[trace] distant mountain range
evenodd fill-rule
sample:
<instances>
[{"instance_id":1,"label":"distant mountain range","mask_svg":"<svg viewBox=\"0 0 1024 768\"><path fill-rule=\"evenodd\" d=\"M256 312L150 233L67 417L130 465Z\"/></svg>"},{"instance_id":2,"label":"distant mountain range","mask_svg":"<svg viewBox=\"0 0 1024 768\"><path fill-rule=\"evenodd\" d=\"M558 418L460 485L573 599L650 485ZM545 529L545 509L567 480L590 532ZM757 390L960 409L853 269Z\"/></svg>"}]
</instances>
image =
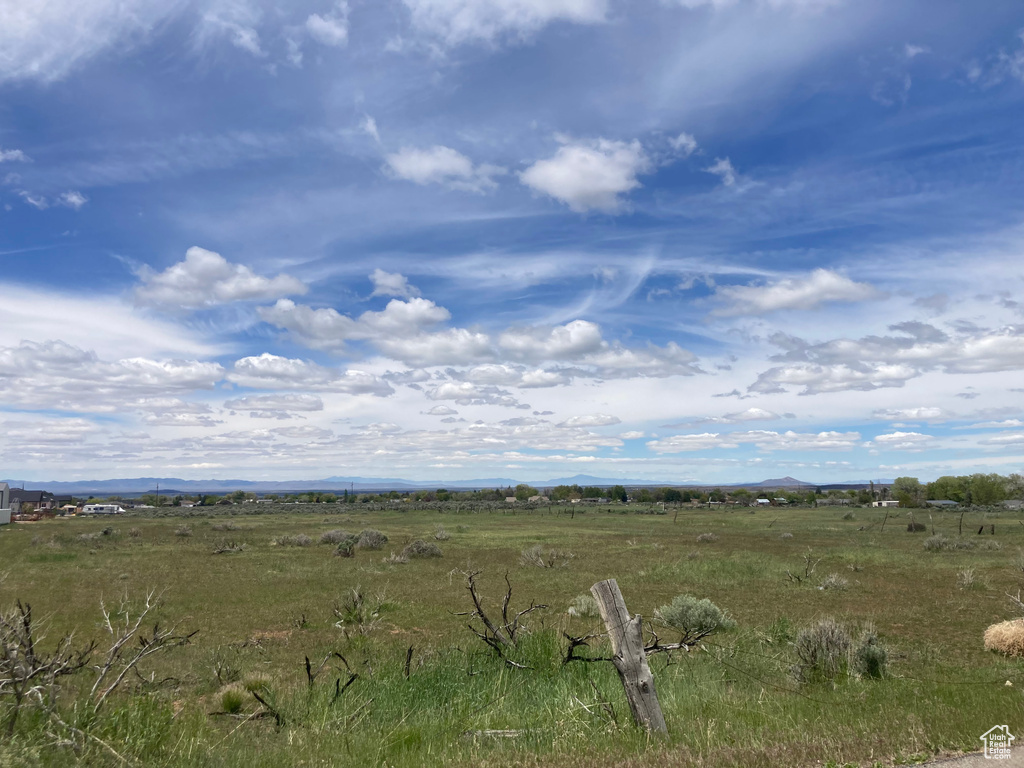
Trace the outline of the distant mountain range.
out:
<instances>
[{"instance_id":1,"label":"distant mountain range","mask_svg":"<svg viewBox=\"0 0 1024 768\"><path fill-rule=\"evenodd\" d=\"M340 493L347 489L356 492L435 489L441 487L462 490L513 487L525 481L511 478L483 478L460 481L414 481L398 478L349 476L334 476L320 480L256 481L237 479L186 480L181 478L153 477L79 481L24 482L5 479L11 486L74 495L139 495L158 491L162 494L228 493L239 490L258 493L281 493L319 491ZM788 477L749 483L728 483L708 484L597 477L588 475L576 475L571 477L527 481L528 485L539 488L568 485L607 487L621 485L629 487L646 486L660 487L665 486L704 488L798 488L852 486L866 486L872 481L852 481L844 483L811 483ZM878 485L891 484L892 480L874 480Z\"/></svg>"}]
</instances>

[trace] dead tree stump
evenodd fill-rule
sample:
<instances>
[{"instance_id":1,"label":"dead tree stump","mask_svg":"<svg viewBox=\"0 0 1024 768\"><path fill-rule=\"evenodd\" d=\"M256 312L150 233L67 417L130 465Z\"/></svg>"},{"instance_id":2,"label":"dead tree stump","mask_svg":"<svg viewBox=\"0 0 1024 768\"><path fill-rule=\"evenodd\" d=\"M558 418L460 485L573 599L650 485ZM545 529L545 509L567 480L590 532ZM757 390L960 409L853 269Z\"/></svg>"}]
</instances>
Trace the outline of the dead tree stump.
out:
<instances>
[{"instance_id":1,"label":"dead tree stump","mask_svg":"<svg viewBox=\"0 0 1024 768\"><path fill-rule=\"evenodd\" d=\"M620 677L635 722L650 731L658 733L667 733L667 728L656 693L653 676L648 665L642 635L640 615L630 617L617 583L613 578L592 585L591 591L597 603L611 641L613 652L612 661Z\"/></svg>"}]
</instances>

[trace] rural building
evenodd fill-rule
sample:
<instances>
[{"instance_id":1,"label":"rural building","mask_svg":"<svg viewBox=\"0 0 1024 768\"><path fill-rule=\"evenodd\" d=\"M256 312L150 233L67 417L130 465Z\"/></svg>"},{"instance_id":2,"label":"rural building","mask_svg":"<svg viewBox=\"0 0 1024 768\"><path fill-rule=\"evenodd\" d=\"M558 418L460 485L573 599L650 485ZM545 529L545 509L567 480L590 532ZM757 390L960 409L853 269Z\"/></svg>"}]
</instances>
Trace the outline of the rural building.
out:
<instances>
[{"instance_id":1,"label":"rural building","mask_svg":"<svg viewBox=\"0 0 1024 768\"><path fill-rule=\"evenodd\" d=\"M11 522L10 495L9 485L6 483L0 483L0 525L8 524Z\"/></svg>"},{"instance_id":2,"label":"rural building","mask_svg":"<svg viewBox=\"0 0 1024 768\"><path fill-rule=\"evenodd\" d=\"M126 511L120 506L116 504L86 504L83 508L83 514L87 515L96 514L121 514Z\"/></svg>"},{"instance_id":3,"label":"rural building","mask_svg":"<svg viewBox=\"0 0 1024 768\"><path fill-rule=\"evenodd\" d=\"M872 502L872 507L899 507L899 500L881 500Z\"/></svg>"},{"instance_id":4,"label":"rural building","mask_svg":"<svg viewBox=\"0 0 1024 768\"><path fill-rule=\"evenodd\" d=\"M18 489L10 489L10 502L11 508L22 514L52 510L57 505L55 495L46 491Z\"/></svg>"},{"instance_id":5,"label":"rural building","mask_svg":"<svg viewBox=\"0 0 1024 768\"><path fill-rule=\"evenodd\" d=\"M959 505L958 502L950 500L926 500L925 503L927 506L938 507L954 507Z\"/></svg>"},{"instance_id":6,"label":"rural building","mask_svg":"<svg viewBox=\"0 0 1024 768\"><path fill-rule=\"evenodd\" d=\"M766 506L771 505L771 500L764 498L759 498L755 500L757 505Z\"/></svg>"}]
</instances>

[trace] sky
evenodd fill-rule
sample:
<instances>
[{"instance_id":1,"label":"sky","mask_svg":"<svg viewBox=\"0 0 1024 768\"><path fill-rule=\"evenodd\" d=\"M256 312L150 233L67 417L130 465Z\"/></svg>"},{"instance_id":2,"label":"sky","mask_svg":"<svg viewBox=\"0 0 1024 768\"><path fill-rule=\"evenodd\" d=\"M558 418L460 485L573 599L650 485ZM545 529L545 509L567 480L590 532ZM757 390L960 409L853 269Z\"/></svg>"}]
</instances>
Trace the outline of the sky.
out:
<instances>
[{"instance_id":1,"label":"sky","mask_svg":"<svg viewBox=\"0 0 1024 768\"><path fill-rule=\"evenodd\" d=\"M0 477L36 482L144 476L281 480L357 476L444 482L496 477L539 480L577 475L682 483L750 482L782 476L824 482L1024 470L1024 7L1018 0L346 0L277 3L259 0L0 0Z\"/></svg>"}]
</instances>

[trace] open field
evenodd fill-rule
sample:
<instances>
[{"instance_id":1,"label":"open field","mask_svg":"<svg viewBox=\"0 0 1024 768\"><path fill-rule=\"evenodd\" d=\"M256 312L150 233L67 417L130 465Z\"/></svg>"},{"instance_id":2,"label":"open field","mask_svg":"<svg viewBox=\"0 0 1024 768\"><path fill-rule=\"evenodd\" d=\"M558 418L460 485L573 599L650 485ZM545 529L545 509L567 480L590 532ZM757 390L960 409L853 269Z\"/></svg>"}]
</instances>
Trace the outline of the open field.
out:
<instances>
[{"instance_id":1,"label":"open field","mask_svg":"<svg viewBox=\"0 0 1024 768\"><path fill-rule=\"evenodd\" d=\"M1015 617L1005 593L1024 587L1018 560L1024 539L1018 513L968 512L962 526L971 549L925 550L931 529L955 541L959 514L915 512L930 530L909 534L907 510L893 510L883 532L883 510L837 509L682 510L659 516L606 507L575 513L543 507L529 513L410 511L363 512L355 505L289 505L245 516L237 506L183 517L54 520L0 528L0 607L6 610L18 597L47 619L48 641L74 629L77 643L101 637L99 605L154 590L164 593L157 619L196 634L188 645L149 658L90 723L79 761L89 764L256 766L299 765L775 766L873 765L980 747L979 736L997 723L1024 732L1024 667L982 649L982 633L989 624ZM653 740L632 726L622 688L610 662L562 664L566 643L561 632L582 635L601 629L600 619L566 615L572 600L606 577L617 579L630 610L648 617L681 592L710 599L736 619L737 628L711 636L700 650L652 656L651 662L670 736ZM795 633L825 615L842 621L855 636L871 625L888 651L888 673L882 680L846 676L835 682L799 684L791 673ZM507 571L517 610L533 601L551 606L528 616L530 631L514 654L527 670L504 665L467 627L471 607L463 571L475 571L488 608L498 611ZM41 713L23 713L12 740L0 742L0 765L66 765L76 754L57 744ZM338 558L320 536L335 528L355 532L377 528L390 538L383 548ZM444 556L393 564L383 560L415 538L439 545ZM537 544L571 553L558 568L522 564L522 550ZM70 724L77 690L92 685L88 671L65 679L59 706ZM242 692L235 716L225 712L225 686ZM244 686L257 691L279 717L244 718L266 708ZM316 666L336 652L310 686L304 659ZM806 553L818 564L810 577L797 583L786 574L804 576ZM509 739L478 734L489 729L520 731ZM362 606L344 606L355 588L365 596ZM228 542L244 546L244 551L212 554ZM589 653L607 656L608 648L594 641ZM285 538L310 536L308 547Z\"/></svg>"}]
</instances>

